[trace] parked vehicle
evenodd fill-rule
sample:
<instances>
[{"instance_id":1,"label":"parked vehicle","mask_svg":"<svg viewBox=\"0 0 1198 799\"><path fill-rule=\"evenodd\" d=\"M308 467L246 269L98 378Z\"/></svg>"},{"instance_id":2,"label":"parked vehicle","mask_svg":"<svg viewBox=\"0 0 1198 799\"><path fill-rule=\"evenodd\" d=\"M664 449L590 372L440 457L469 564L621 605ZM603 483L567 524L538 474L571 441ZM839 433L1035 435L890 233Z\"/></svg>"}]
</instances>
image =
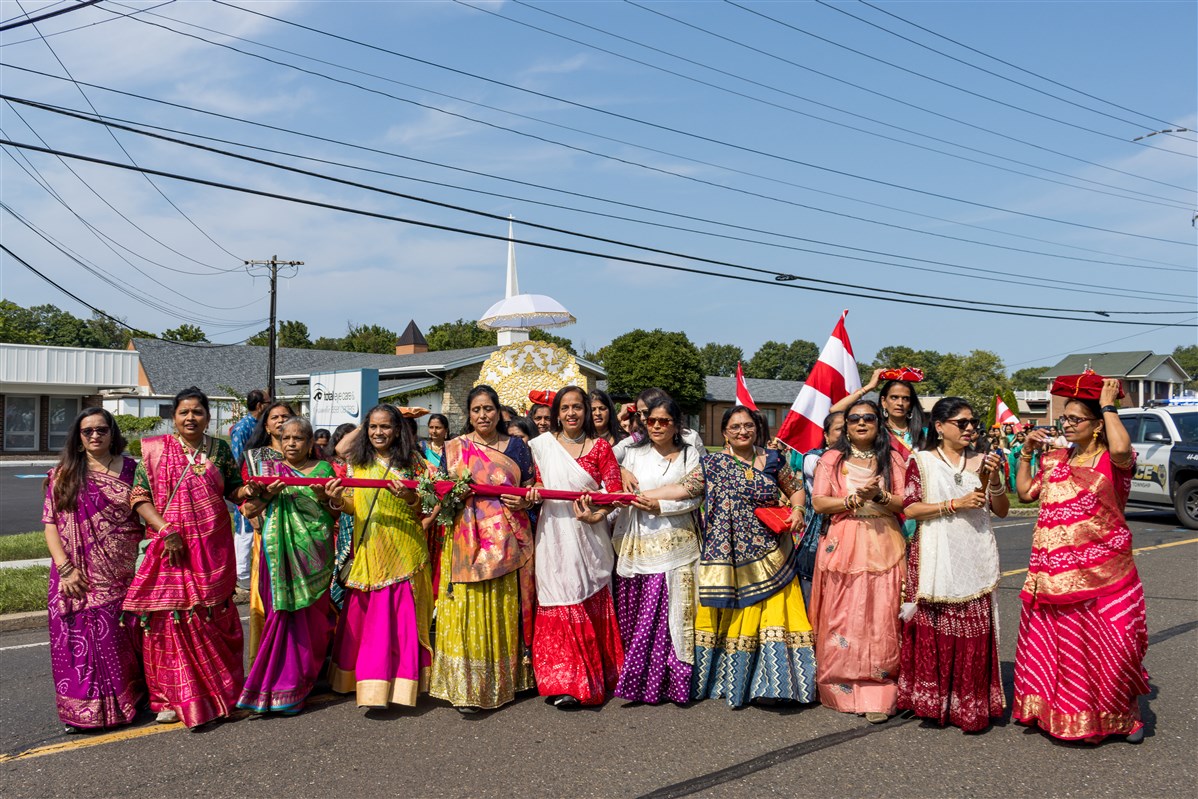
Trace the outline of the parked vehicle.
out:
<instances>
[{"instance_id":1,"label":"parked vehicle","mask_svg":"<svg viewBox=\"0 0 1198 799\"><path fill-rule=\"evenodd\" d=\"M1131 504L1172 507L1182 525L1191 529L1198 529L1198 397L1184 397L1150 402L1145 407L1121 409L1119 415L1131 438L1132 444L1137 453L1137 462L1129 499Z\"/></svg>"}]
</instances>

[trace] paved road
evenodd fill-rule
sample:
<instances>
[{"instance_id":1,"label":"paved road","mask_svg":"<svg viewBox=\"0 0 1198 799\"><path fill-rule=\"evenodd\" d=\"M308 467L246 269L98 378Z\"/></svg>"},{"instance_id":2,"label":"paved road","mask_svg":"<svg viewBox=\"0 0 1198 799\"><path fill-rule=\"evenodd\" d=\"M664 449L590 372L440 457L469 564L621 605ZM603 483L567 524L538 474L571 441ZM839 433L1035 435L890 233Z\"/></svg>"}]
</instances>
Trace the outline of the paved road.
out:
<instances>
[{"instance_id":1,"label":"paved road","mask_svg":"<svg viewBox=\"0 0 1198 799\"><path fill-rule=\"evenodd\" d=\"M218 797L442 796L447 797L822 796L1052 796L1111 797L1191 795L1198 776L1194 755L1198 707L1193 665L1198 659L1198 543L1166 513L1133 513L1136 548L1153 548L1136 555L1149 599L1150 648L1147 660L1154 693L1143 702L1148 739L1138 748L1116 740L1095 748L1055 742L1040 733L1007 722L975 736L899 718L879 727L820 707L777 711L753 707L735 711L710 700L686 708L631 706L616 700L597 710L563 713L530 696L495 713L463 718L443 703L424 698L414 711L363 712L344 699L320 699L300 717L241 720L196 733L147 723L124 733L66 738L57 733L44 632L0 635L0 751L12 754L57 743L72 748L40 756L0 760L0 794L9 797L96 797L127 794ZM999 593L1004 676L1009 695L1021 574L1005 578ZM1004 571L1024 568L1031 533L1028 520L1000 522L999 539Z\"/></svg>"},{"instance_id":2,"label":"paved road","mask_svg":"<svg viewBox=\"0 0 1198 799\"><path fill-rule=\"evenodd\" d=\"M43 465L9 466L0 465L0 535L22 533L41 529L42 491L42 479L52 464L47 463Z\"/></svg>"}]
</instances>

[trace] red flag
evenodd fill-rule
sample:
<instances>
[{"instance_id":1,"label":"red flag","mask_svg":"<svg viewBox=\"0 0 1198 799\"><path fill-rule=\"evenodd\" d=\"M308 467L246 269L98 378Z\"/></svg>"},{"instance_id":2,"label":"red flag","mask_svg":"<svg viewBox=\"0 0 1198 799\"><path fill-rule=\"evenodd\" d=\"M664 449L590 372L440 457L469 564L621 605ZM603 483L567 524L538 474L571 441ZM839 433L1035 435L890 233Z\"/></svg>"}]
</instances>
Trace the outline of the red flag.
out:
<instances>
[{"instance_id":1,"label":"red flag","mask_svg":"<svg viewBox=\"0 0 1198 799\"><path fill-rule=\"evenodd\" d=\"M995 424L1001 426L1008 424L1017 425L1021 424L1019 419L1008 407L1003 400L1000 395L996 394L996 405Z\"/></svg>"},{"instance_id":2,"label":"red flag","mask_svg":"<svg viewBox=\"0 0 1198 799\"><path fill-rule=\"evenodd\" d=\"M736 375L736 401L738 405L742 405L752 410L756 411L757 407L749 391L744 378L741 364L738 360Z\"/></svg>"},{"instance_id":3,"label":"red flag","mask_svg":"<svg viewBox=\"0 0 1198 799\"><path fill-rule=\"evenodd\" d=\"M848 311L845 309L780 428L777 437L799 452L807 452L823 445L822 425L832 405L862 386L845 324Z\"/></svg>"}]
</instances>

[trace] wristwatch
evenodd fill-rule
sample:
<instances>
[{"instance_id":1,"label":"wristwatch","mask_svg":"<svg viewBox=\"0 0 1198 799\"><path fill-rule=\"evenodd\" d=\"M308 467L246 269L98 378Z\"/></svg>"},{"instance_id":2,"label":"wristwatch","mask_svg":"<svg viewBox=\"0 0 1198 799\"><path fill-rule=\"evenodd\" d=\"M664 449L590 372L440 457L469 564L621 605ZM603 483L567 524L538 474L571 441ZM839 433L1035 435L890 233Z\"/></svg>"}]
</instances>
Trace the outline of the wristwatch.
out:
<instances>
[{"instance_id":1,"label":"wristwatch","mask_svg":"<svg viewBox=\"0 0 1198 799\"><path fill-rule=\"evenodd\" d=\"M1102 415L1109 413L1118 413L1118 407L1112 405L1101 406L1100 411Z\"/></svg>"}]
</instances>

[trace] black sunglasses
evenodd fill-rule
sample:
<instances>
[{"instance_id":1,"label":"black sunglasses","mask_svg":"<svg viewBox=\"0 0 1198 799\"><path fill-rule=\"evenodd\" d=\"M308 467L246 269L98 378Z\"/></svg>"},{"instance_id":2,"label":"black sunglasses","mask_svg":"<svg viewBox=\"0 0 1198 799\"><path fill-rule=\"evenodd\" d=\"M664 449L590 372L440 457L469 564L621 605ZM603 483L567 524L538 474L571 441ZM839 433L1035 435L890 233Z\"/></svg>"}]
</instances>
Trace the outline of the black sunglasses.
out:
<instances>
[{"instance_id":1,"label":"black sunglasses","mask_svg":"<svg viewBox=\"0 0 1198 799\"><path fill-rule=\"evenodd\" d=\"M873 413L867 413L865 414L849 414L845 417L848 422L853 423L863 421L867 423L876 423L878 420L878 416Z\"/></svg>"},{"instance_id":2,"label":"black sunglasses","mask_svg":"<svg viewBox=\"0 0 1198 799\"><path fill-rule=\"evenodd\" d=\"M976 419L950 419L945 421L945 423L950 423L957 426L958 430L963 431L969 427L976 429L980 429L983 423L982 420Z\"/></svg>"}]
</instances>

